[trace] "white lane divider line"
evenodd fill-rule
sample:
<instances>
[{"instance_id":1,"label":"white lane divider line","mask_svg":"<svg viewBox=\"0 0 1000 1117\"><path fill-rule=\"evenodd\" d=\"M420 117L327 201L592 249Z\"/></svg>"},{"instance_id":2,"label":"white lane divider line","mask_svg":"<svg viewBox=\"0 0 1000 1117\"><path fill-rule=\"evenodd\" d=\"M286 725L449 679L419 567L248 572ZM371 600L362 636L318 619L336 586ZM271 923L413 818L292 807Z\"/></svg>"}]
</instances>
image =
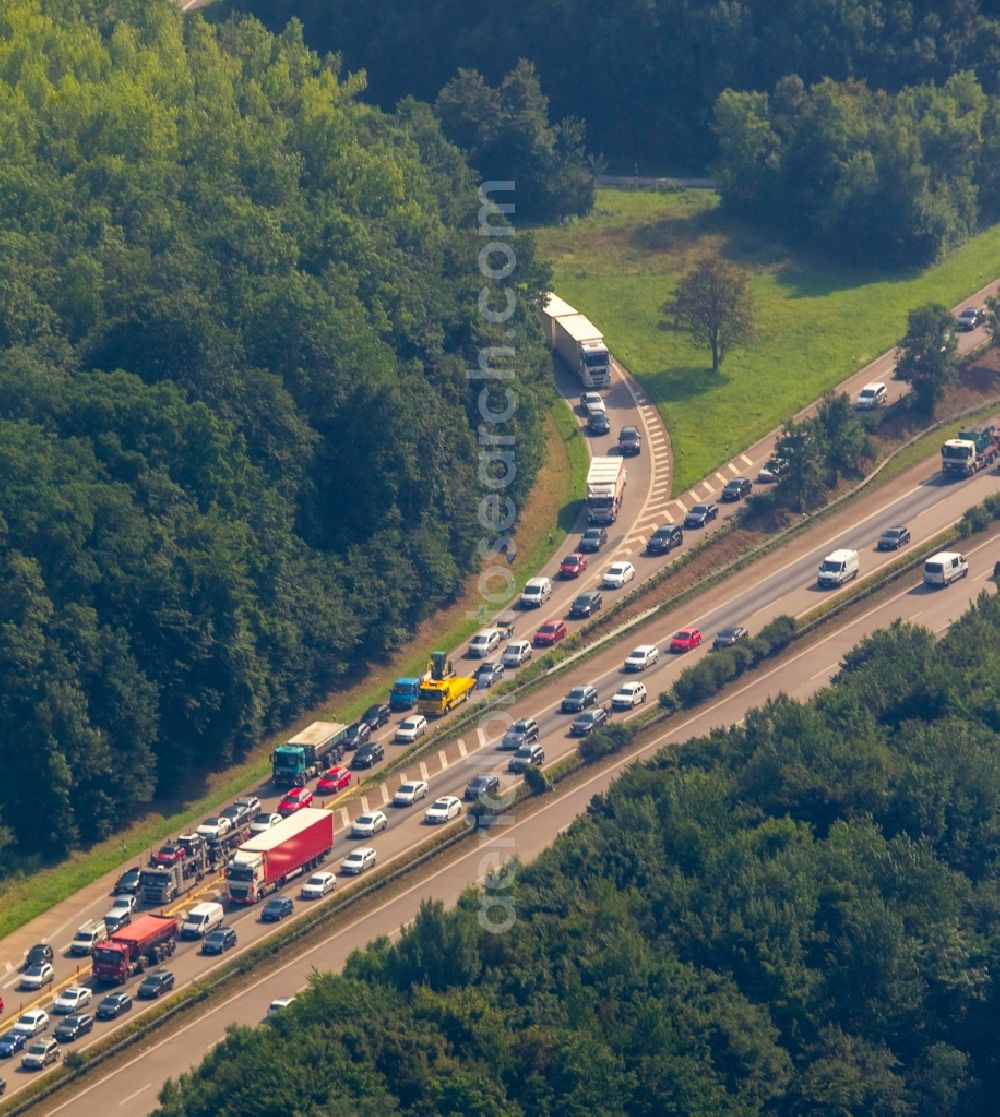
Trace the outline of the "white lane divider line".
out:
<instances>
[{"instance_id":1,"label":"white lane divider line","mask_svg":"<svg viewBox=\"0 0 1000 1117\"><path fill-rule=\"evenodd\" d=\"M448 769L449 764L445 749L440 749L437 753L441 767L442 772Z\"/></svg>"},{"instance_id":2,"label":"white lane divider line","mask_svg":"<svg viewBox=\"0 0 1000 1117\"><path fill-rule=\"evenodd\" d=\"M366 796L360 797L361 812L366 813L370 810L368 800Z\"/></svg>"},{"instance_id":3,"label":"white lane divider line","mask_svg":"<svg viewBox=\"0 0 1000 1117\"><path fill-rule=\"evenodd\" d=\"M752 466L754 463L746 454L742 453L740 455L741 460L745 463L746 466Z\"/></svg>"},{"instance_id":4,"label":"white lane divider line","mask_svg":"<svg viewBox=\"0 0 1000 1117\"><path fill-rule=\"evenodd\" d=\"M380 789L382 796L383 805L387 805L390 801L391 796L390 795L387 784L383 783L380 787Z\"/></svg>"},{"instance_id":5,"label":"white lane divider line","mask_svg":"<svg viewBox=\"0 0 1000 1117\"><path fill-rule=\"evenodd\" d=\"M463 740L460 738L456 741L458 749L460 755L463 759L467 757L468 753L468 749Z\"/></svg>"},{"instance_id":6,"label":"white lane divider line","mask_svg":"<svg viewBox=\"0 0 1000 1117\"><path fill-rule=\"evenodd\" d=\"M427 781L430 779L429 774L426 763L420 760L419 765L420 773L422 780Z\"/></svg>"}]
</instances>

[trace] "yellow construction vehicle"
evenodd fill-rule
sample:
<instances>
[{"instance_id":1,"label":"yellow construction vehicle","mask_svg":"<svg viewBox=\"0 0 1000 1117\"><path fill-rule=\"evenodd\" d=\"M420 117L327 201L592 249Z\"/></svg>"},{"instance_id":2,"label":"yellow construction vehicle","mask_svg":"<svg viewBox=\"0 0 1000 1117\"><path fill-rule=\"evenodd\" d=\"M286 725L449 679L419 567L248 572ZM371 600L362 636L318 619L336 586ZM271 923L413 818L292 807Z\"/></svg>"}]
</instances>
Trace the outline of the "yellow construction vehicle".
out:
<instances>
[{"instance_id":1,"label":"yellow construction vehicle","mask_svg":"<svg viewBox=\"0 0 1000 1117\"><path fill-rule=\"evenodd\" d=\"M476 684L474 678L457 676L450 660L445 652L433 652L429 666L431 674L422 680L418 694L418 711L426 716L440 716L447 713L463 702L467 701Z\"/></svg>"}]
</instances>

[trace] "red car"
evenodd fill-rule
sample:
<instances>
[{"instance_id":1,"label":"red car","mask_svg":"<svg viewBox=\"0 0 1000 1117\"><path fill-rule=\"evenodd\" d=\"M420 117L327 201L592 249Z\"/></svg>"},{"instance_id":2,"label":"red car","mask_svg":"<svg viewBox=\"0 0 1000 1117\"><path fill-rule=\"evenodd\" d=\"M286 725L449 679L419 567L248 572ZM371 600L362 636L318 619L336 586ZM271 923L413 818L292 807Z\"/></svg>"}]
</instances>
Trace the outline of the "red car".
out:
<instances>
[{"instance_id":1,"label":"red car","mask_svg":"<svg viewBox=\"0 0 1000 1117\"><path fill-rule=\"evenodd\" d=\"M672 638L670 644L670 651L673 652L683 653L694 649L702 642L702 634L700 629L691 627L693 628L684 628L677 631Z\"/></svg>"},{"instance_id":2,"label":"red car","mask_svg":"<svg viewBox=\"0 0 1000 1117\"><path fill-rule=\"evenodd\" d=\"M314 796L309 788L297 787L290 790L279 804L277 810L284 818L304 808L311 806Z\"/></svg>"},{"instance_id":3,"label":"red car","mask_svg":"<svg viewBox=\"0 0 1000 1117\"><path fill-rule=\"evenodd\" d=\"M549 619L538 628L534 635L533 641L536 646L551 646L562 640L567 634L567 628L564 621L556 619Z\"/></svg>"},{"instance_id":4,"label":"red car","mask_svg":"<svg viewBox=\"0 0 1000 1117\"><path fill-rule=\"evenodd\" d=\"M334 766L325 772L318 781L316 789L318 794L333 794L348 787L351 781L351 774L349 770L340 766Z\"/></svg>"},{"instance_id":5,"label":"red car","mask_svg":"<svg viewBox=\"0 0 1000 1117\"><path fill-rule=\"evenodd\" d=\"M182 861L186 854L186 849L184 845L171 842L162 845L152 859L155 865L160 866L169 866Z\"/></svg>"},{"instance_id":6,"label":"red car","mask_svg":"<svg viewBox=\"0 0 1000 1117\"><path fill-rule=\"evenodd\" d=\"M560 574L566 578L578 578L582 572L586 571L588 566L588 561L585 555L578 553L573 553L563 559L560 565Z\"/></svg>"}]
</instances>

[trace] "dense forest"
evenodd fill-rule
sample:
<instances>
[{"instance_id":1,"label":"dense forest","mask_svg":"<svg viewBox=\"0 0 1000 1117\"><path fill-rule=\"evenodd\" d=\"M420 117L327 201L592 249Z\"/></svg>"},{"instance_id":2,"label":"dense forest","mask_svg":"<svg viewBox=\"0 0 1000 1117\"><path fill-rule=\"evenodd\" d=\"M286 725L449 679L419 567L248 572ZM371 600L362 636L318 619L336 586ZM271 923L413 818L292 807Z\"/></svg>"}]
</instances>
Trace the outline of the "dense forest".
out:
<instances>
[{"instance_id":1,"label":"dense forest","mask_svg":"<svg viewBox=\"0 0 1000 1117\"><path fill-rule=\"evenodd\" d=\"M798 76L781 79L771 93L726 91L716 102L713 129L720 144L714 165L723 204L733 213L748 216L786 235L814 243L839 256L898 266L927 264L1000 216L1000 96L988 96L971 72L954 75L941 84L907 88L893 96L860 83L824 81L807 88Z\"/></svg>"},{"instance_id":2,"label":"dense forest","mask_svg":"<svg viewBox=\"0 0 1000 1117\"><path fill-rule=\"evenodd\" d=\"M226 764L357 666L379 657L457 590L480 559L479 388L465 373L485 344L512 348L518 409L504 428L517 445L516 501L527 491L541 458L541 417L550 373L532 308L546 280L528 241L515 237L517 311L501 330L481 314L477 182L428 107L411 102L390 116L358 100L364 84L306 48L295 25L275 37L250 18L214 27L156 0L14 0L0 12L0 605L0 842L10 854L55 853L102 836L187 775Z\"/></svg>"},{"instance_id":3,"label":"dense forest","mask_svg":"<svg viewBox=\"0 0 1000 1117\"><path fill-rule=\"evenodd\" d=\"M162 1117L257 1111L315 1114L660 1114L798 1117L971 1117L995 1112L1000 1080L995 1032L1000 954L1000 597L986 593L940 641L917 625L897 623L848 652L832 684L806 704L781 697L750 713L741 727L716 732L630 769L547 852L512 877L513 926L498 934L482 922L483 899L470 891L453 913L429 903L396 944L380 940L352 956L343 975L323 975L268 1027L234 1030L193 1075L165 1087Z\"/></svg>"},{"instance_id":4,"label":"dense forest","mask_svg":"<svg viewBox=\"0 0 1000 1117\"><path fill-rule=\"evenodd\" d=\"M1000 92L1000 12L993 0L760 0L749 3L713 0L569 0L549 5L523 0L498 6L455 0L227 0L223 10L247 10L278 31L294 16L304 21L306 41L320 52L340 52L349 68L367 71L369 96L388 109L408 93L430 102L460 68L477 68L494 85L524 57L535 65L557 116L585 118L590 149L644 169L662 163L699 165L713 154L712 107L723 90L770 90L785 75L798 75L807 86L826 78L865 80L871 87L895 91L911 85L942 84L958 70L972 70L989 93Z\"/></svg>"}]
</instances>

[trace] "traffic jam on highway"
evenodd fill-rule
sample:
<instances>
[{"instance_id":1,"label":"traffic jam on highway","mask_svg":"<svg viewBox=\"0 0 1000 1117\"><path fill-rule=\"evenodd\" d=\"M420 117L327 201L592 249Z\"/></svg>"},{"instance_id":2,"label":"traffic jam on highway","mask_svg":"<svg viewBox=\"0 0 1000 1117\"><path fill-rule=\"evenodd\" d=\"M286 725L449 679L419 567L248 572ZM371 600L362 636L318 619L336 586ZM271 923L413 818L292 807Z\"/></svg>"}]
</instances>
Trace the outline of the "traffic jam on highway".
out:
<instances>
[{"instance_id":1,"label":"traffic jam on highway","mask_svg":"<svg viewBox=\"0 0 1000 1117\"><path fill-rule=\"evenodd\" d=\"M593 457L587 483L586 521L574 546L556 558L551 574L529 579L514 609L474 634L463 652L467 666L460 671L446 652L434 652L421 677L403 677L354 723L316 722L273 750L269 786L248 794L151 852L147 863L121 872L105 911L81 911L79 925L58 956L51 942L32 945L20 967L0 1035L0 1060L18 1057L25 1073L57 1064L65 1046L90 1037L132 1012L136 1001L156 1001L205 971L205 966L336 891L339 882L360 876L420 842L420 828L446 824L462 817L470 804L502 804L514 778L561 757L614 716L629 717L670 684L670 677L691 659L739 644L774 611L804 611L815 590L838 589L916 543L910 524L948 500L946 487L926 484L853 523L849 531L782 565L765 559L760 576L695 617L662 619L631 634L636 644L623 656L613 648L567 672L565 695L555 703L537 695L505 706L502 713L489 705L492 689L598 612L606 601L657 569L653 562L684 546L685 531L701 532L719 517L719 505L704 499L689 508L680 525L667 520L648 533L641 557L616 551L627 535L614 533L627 499L634 499L630 527L648 503L648 492L629 497L628 462L643 457L641 424L629 421L615 435L608 417L615 412L598 389L613 382L589 345L579 414L593 436L614 438L614 447ZM1000 456L1000 437L990 425L962 428L941 447L942 477L979 477L988 492L998 491L996 476L985 474ZM431 748L407 755L409 769L379 783L378 770L393 760L393 747L418 745L435 722L471 699L487 703L475 741L436 739ZM970 575L967 555L946 550L924 562L923 584L934 589ZM738 506L753 494L754 481L737 474L722 485L719 503ZM771 457L755 475L757 485L777 482L786 464ZM857 406L870 406L873 385L865 385Z\"/></svg>"}]
</instances>

